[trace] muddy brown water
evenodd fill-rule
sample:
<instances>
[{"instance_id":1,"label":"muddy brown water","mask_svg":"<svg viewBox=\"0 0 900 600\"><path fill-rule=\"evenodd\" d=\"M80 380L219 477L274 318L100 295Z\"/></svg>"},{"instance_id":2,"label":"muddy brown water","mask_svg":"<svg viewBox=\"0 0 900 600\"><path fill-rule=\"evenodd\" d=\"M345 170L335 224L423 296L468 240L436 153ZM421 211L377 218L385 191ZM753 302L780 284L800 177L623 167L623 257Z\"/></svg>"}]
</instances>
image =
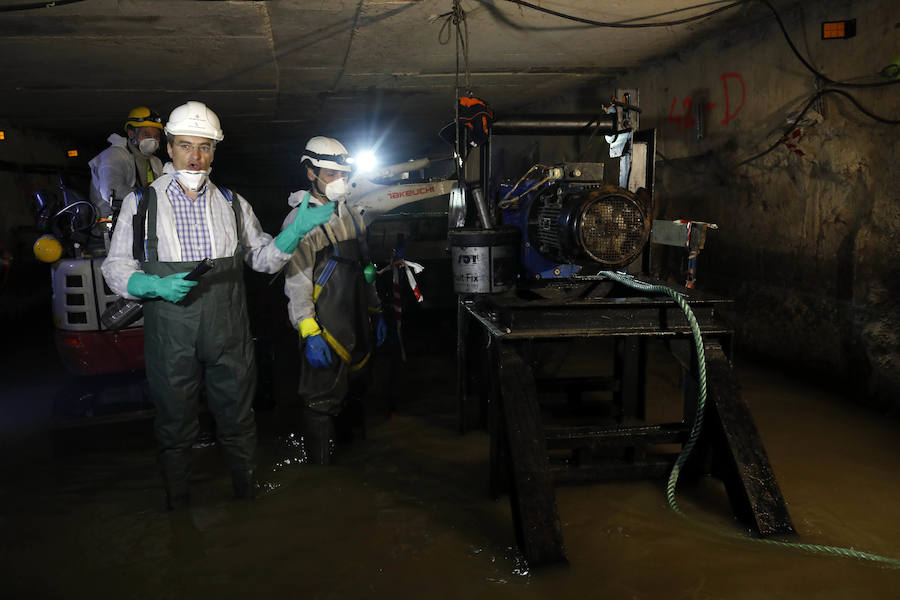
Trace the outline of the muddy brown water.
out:
<instances>
[{"instance_id":1,"label":"muddy brown water","mask_svg":"<svg viewBox=\"0 0 900 600\"><path fill-rule=\"evenodd\" d=\"M814 555L746 541L744 528L734 520L720 482L710 478L678 490L678 500L688 519L677 516L667 505L663 481L627 481L555 488L569 564L531 569L516 549L508 497L492 499L488 492L488 436L484 431L458 432L452 335L442 335L420 339L409 329L408 361L395 383L396 413L389 417L382 392L368 408L366 437L341 448L336 465L324 467L305 465L295 429L277 410L260 410L260 495L252 504L231 500L230 484L214 444L199 444L194 453L193 503L187 511L165 512L148 419L91 428L76 428L63 435L52 427L60 391L74 383L71 377L31 367L49 350L34 345L6 362L0 399L0 429L4 479L0 494L0 598L424 598L453 599L500 598L867 599L900 598L900 570L857 560ZM900 559L900 463L896 422L847 402L826 388L738 359L739 378L798 533L796 541L849 547ZM667 417L679 411L679 369L662 348L651 347L648 376L651 416ZM383 393L388 363L381 358L376 384Z\"/></svg>"}]
</instances>

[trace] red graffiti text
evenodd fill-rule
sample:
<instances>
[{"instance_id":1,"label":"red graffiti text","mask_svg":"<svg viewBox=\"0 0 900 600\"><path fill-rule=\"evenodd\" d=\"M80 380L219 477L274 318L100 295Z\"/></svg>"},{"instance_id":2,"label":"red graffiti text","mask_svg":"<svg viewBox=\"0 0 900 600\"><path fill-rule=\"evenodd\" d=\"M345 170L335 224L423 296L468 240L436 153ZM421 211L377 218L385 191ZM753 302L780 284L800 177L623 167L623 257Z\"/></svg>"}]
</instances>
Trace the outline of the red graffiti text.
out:
<instances>
[{"instance_id":1,"label":"red graffiti text","mask_svg":"<svg viewBox=\"0 0 900 600\"><path fill-rule=\"evenodd\" d=\"M720 124L725 125L734 120L745 104L746 96L745 85L742 76L738 73L725 73L720 76L724 95L724 117L720 120ZM692 129L697 123L697 116L701 111L704 115L708 115L720 104L713 102L703 102L695 104L691 97L686 97L679 103L677 97L673 97L671 104L667 121L676 124L680 130ZM738 94L740 98L739 102L736 101Z\"/></svg>"}]
</instances>

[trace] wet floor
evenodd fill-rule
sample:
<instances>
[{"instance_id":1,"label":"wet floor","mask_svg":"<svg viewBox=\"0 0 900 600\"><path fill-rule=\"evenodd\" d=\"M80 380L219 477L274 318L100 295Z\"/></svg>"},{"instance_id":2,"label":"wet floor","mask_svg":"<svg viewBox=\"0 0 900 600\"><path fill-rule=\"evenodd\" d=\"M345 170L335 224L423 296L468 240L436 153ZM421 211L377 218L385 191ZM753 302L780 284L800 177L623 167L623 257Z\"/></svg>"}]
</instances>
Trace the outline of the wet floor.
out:
<instances>
[{"instance_id":1,"label":"wet floor","mask_svg":"<svg viewBox=\"0 0 900 600\"><path fill-rule=\"evenodd\" d=\"M667 506L663 481L641 481L558 487L556 494L569 565L530 569L516 549L508 498L491 499L488 492L488 436L482 431L458 434L452 328L446 324L420 337L413 325L406 328L409 361L395 383L396 413L388 417L386 362L380 358L378 387L368 408L366 436L341 449L335 466L307 466L292 427L277 410L260 410L260 495L252 504L231 500L230 482L214 445L197 445L189 510L165 512L148 419L63 431L52 429L62 389L74 385L70 376L46 369L53 351L35 341L5 361L0 400L0 451L3 455L0 512L0 597L9 598L439 598L807 599L900 599L900 570L852 559L817 556L745 541L742 527L733 519L721 484L711 478L679 490L679 503L690 519L680 518ZM900 457L896 422L844 401L824 387L802 382L769 368L741 361L738 366L743 389L802 542L841 546L900 558ZM653 397L665 398L660 413L677 409L679 370L662 349L651 348L649 374Z\"/></svg>"}]
</instances>

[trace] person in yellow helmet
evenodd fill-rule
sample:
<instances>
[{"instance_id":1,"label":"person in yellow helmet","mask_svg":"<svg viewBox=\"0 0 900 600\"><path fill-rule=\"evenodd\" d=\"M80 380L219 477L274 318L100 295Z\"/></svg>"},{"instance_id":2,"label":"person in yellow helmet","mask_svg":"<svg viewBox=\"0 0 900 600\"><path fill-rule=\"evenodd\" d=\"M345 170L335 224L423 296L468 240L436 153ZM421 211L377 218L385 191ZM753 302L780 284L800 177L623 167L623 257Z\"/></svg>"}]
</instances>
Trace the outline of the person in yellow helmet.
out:
<instances>
[{"instance_id":1,"label":"person in yellow helmet","mask_svg":"<svg viewBox=\"0 0 900 600\"><path fill-rule=\"evenodd\" d=\"M163 166L156 154L159 147L163 130L162 120L158 113L145 106L133 108L129 113L124 124L125 137L115 133L111 134L107 140L111 145L92 159L89 163L91 171L91 179L90 199L98 211L98 218L109 217L113 212L112 199L120 202L137 187L146 187L162 174Z\"/></svg>"}]
</instances>

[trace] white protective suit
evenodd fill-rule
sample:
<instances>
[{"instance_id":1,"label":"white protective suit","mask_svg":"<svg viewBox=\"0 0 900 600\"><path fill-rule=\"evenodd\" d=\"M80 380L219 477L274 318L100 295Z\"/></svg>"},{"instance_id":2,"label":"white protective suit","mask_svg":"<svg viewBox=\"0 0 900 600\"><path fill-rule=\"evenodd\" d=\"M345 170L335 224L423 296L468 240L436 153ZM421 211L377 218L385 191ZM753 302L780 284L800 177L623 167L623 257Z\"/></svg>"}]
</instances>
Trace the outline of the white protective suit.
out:
<instances>
[{"instance_id":1,"label":"white protective suit","mask_svg":"<svg viewBox=\"0 0 900 600\"><path fill-rule=\"evenodd\" d=\"M148 161L154 177L159 177L163 171L162 161L156 156L145 157L133 145L129 145L127 138L114 133L108 137L109 147L93 158L89 163L92 178L90 193L90 199L98 211L98 217L107 217L111 215L110 190L114 192L116 198L122 200L136 188L146 185L146 174Z\"/></svg>"},{"instance_id":2,"label":"white protective suit","mask_svg":"<svg viewBox=\"0 0 900 600\"><path fill-rule=\"evenodd\" d=\"M313 298L313 274L317 253L330 244L321 227L317 227L306 235L301 241L292 256L285 272L285 293L288 298L288 314L291 324L297 329L301 320L317 317ZM357 231L353 221L354 216L361 232L361 236L365 236L365 225L362 217L356 209L347 205L346 201L339 201L336 212L325 225L333 241L338 242L357 238ZM306 194L310 194L309 207L318 206L324 203L304 189L292 193L288 199L289 205L295 208L286 216L282 225L282 231L293 221L298 207ZM369 285L370 306L379 306L377 291L374 285ZM354 211L352 218L347 211Z\"/></svg>"},{"instance_id":3,"label":"white protective suit","mask_svg":"<svg viewBox=\"0 0 900 600\"><path fill-rule=\"evenodd\" d=\"M110 289L120 296L135 299L127 291L127 284L132 274L140 270L139 262L133 258L133 220L137 207L136 197L132 192L123 202L107 257L102 266L103 275ZM240 202L243 225L241 242L245 249L245 262L254 270L267 273L274 273L280 270L292 256L277 249L272 236L263 231L255 214L247 201L237 193L233 193L233 200ZM206 222L209 231L213 254L207 258L213 259L233 256L237 245L234 211L222 192L208 180ZM173 179L173 175L166 174L161 176L151 184L157 194L157 233L159 241L158 252L159 260L165 262L183 262L180 243L177 234L173 209L165 191Z\"/></svg>"}]
</instances>

